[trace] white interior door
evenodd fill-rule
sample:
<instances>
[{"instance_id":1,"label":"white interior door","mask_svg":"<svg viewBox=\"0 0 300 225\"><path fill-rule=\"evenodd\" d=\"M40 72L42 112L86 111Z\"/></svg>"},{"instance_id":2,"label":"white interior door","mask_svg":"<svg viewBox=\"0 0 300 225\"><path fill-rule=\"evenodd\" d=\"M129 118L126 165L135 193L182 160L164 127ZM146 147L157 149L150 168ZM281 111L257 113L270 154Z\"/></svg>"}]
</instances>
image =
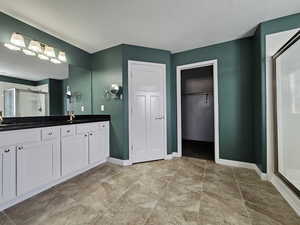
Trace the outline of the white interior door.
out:
<instances>
[{"instance_id":1,"label":"white interior door","mask_svg":"<svg viewBox=\"0 0 300 225\"><path fill-rule=\"evenodd\" d=\"M137 62L129 61L129 90L130 132L130 158L133 163L149 161L154 160L163 159L166 153L166 131L165 108L165 82L166 70L164 64L160 64Z\"/></svg>"}]
</instances>

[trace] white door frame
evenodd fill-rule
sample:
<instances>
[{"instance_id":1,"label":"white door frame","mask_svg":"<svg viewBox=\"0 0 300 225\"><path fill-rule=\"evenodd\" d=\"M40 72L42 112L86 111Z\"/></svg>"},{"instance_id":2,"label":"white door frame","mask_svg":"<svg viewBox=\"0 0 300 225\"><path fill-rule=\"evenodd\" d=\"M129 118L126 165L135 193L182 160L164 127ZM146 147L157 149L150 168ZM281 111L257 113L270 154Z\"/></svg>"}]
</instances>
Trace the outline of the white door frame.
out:
<instances>
[{"instance_id":1,"label":"white door frame","mask_svg":"<svg viewBox=\"0 0 300 225\"><path fill-rule=\"evenodd\" d=\"M164 95L164 137L165 135L164 142L164 159L168 158L167 157L167 114L166 101L167 97L166 92L166 64L154 63L139 61L128 60L128 109L129 137L129 163L131 164L133 163L132 158L132 147L131 149L132 143L132 120L131 115L132 95L132 75L131 77L132 71L132 66L135 65L151 65L160 66L163 70L164 71L162 79L163 79Z\"/></svg>"},{"instance_id":2,"label":"white door frame","mask_svg":"<svg viewBox=\"0 0 300 225\"><path fill-rule=\"evenodd\" d=\"M196 68L208 66L213 66L213 75L214 97L214 139L215 163L219 162L219 114L218 93L218 63L217 59L213 60L205 61L195 63L178 66L176 67L177 73L177 142L178 156L181 157L182 155L182 130L181 109L181 71L183 70Z\"/></svg>"}]
</instances>

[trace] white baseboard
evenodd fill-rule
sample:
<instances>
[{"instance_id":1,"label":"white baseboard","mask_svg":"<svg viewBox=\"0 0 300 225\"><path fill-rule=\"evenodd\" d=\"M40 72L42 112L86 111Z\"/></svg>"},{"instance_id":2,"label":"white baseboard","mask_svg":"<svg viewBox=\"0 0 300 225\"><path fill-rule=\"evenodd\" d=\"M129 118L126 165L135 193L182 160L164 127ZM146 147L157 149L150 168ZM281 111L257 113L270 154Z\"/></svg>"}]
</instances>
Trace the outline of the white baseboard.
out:
<instances>
[{"instance_id":1,"label":"white baseboard","mask_svg":"<svg viewBox=\"0 0 300 225\"><path fill-rule=\"evenodd\" d=\"M286 184L279 179L275 174L269 175L265 173L264 173L258 168L256 164L244 162L229 160L220 159L215 163L219 164L236 167L246 168L250 169L254 169L259 176L262 180L267 180L271 182L284 198L295 211L300 217L300 199L285 185Z\"/></svg>"},{"instance_id":2,"label":"white baseboard","mask_svg":"<svg viewBox=\"0 0 300 225\"><path fill-rule=\"evenodd\" d=\"M254 168L254 169L261 179L265 181L269 180L268 177L267 173L263 173L256 164L253 164Z\"/></svg>"},{"instance_id":3,"label":"white baseboard","mask_svg":"<svg viewBox=\"0 0 300 225\"><path fill-rule=\"evenodd\" d=\"M177 152L173 152L172 155L173 159L175 157L182 157L182 155L181 154Z\"/></svg>"},{"instance_id":4,"label":"white baseboard","mask_svg":"<svg viewBox=\"0 0 300 225\"><path fill-rule=\"evenodd\" d=\"M127 166L132 165L131 161L129 160L123 160L115 158L110 157L108 160L108 162L112 163L113 164L124 166Z\"/></svg>"},{"instance_id":5,"label":"white baseboard","mask_svg":"<svg viewBox=\"0 0 300 225\"><path fill-rule=\"evenodd\" d=\"M295 211L298 215L299 217L300 215L300 200L286 185L281 179L274 174L270 177L271 184L272 183L281 194L284 198Z\"/></svg>"},{"instance_id":6,"label":"white baseboard","mask_svg":"<svg viewBox=\"0 0 300 225\"><path fill-rule=\"evenodd\" d=\"M219 159L215 162L218 164L229 166L236 167L238 167L250 169L254 169L254 165L256 164L251 163L238 161L230 160L223 159Z\"/></svg>"},{"instance_id":7,"label":"white baseboard","mask_svg":"<svg viewBox=\"0 0 300 225\"><path fill-rule=\"evenodd\" d=\"M256 164L252 163L238 161L222 159L218 159L216 163L218 164L230 166L235 167L237 167L251 169L255 170L259 177L263 180L268 180L267 174L262 172L257 166Z\"/></svg>"},{"instance_id":8,"label":"white baseboard","mask_svg":"<svg viewBox=\"0 0 300 225\"><path fill-rule=\"evenodd\" d=\"M170 154L167 154L164 159L167 160L172 160L172 159L177 157L181 157L181 156L178 152L174 152Z\"/></svg>"}]
</instances>

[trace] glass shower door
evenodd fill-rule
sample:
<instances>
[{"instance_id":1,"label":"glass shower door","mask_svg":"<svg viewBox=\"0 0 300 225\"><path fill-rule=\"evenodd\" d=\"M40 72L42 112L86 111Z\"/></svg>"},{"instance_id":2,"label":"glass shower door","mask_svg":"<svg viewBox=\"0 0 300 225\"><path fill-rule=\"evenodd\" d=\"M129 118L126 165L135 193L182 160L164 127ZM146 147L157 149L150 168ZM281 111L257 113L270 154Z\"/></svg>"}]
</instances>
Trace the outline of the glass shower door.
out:
<instances>
[{"instance_id":1,"label":"glass shower door","mask_svg":"<svg viewBox=\"0 0 300 225\"><path fill-rule=\"evenodd\" d=\"M277 175L300 197L300 31L295 36L276 53L273 58L275 72L273 82L274 95L275 129L275 145L277 149L275 168Z\"/></svg>"}]
</instances>

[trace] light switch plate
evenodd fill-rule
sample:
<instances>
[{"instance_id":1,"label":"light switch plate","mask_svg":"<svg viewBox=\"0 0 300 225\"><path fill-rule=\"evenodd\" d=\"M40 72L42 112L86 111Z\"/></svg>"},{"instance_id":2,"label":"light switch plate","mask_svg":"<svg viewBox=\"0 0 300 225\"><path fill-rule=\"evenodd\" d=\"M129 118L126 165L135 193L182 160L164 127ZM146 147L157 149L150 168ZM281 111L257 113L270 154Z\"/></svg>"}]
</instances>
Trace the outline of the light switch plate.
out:
<instances>
[{"instance_id":1,"label":"light switch plate","mask_svg":"<svg viewBox=\"0 0 300 225\"><path fill-rule=\"evenodd\" d=\"M81 111L84 112L85 111L85 107L83 106L81 106Z\"/></svg>"},{"instance_id":2,"label":"light switch plate","mask_svg":"<svg viewBox=\"0 0 300 225\"><path fill-rule=\"evenodd\" d=\"M104 109L104 105L101 105L100 110L103 111L104 111L105 107Z\"/></svg>"}]
</instances>

